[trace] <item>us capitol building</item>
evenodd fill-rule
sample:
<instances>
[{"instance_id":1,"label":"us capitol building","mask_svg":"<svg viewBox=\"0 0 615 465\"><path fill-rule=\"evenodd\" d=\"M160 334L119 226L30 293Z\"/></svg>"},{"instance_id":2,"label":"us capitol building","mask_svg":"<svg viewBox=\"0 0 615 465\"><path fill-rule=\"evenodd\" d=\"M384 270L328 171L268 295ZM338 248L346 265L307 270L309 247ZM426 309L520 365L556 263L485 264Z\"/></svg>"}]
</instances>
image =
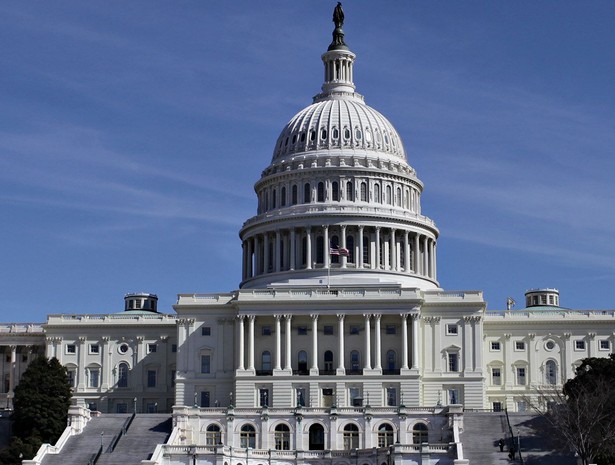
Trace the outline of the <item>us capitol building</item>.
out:
<instances>
[{"instance_id":1,"label":"us capitol building","mask_svg":"<svg viewBox=\"0 0 615 465\"><path fill-rule=\"evenodd\" d=\"M174 315L159 313L155 294L127 294L123 313L51 316L42 325L7 325L1 326L3 401L10 408L13 389L30 360L39 352L58 359L67 367L77 409L86 420L89 412L173 412L173 430L167 444L158 446L149 463L187 464L186 446L190 446L195 465L293 464L376 464L453 463L449 448L459 448L455 463L466 463L460 451L464 409L524 411L537 389L560 389L584 357L610 355L615 341L615 311L571 310L561 306L557 289L534 289L525 293L525 308L488 311L481 291L448 291L441 288L437 276L437 226L421 209L422 183L407 158L402 139L388 119L367 104L355 88L353 67L356 56L345 43L342 10L335 9L333 40L322 56L325 82L311 104L291 118L274 144L272 160L254 186L259 203L256 215L246 221L239 232L243 253L240 289L225 294L179 294Z\"/></svg>"}]
</instances>

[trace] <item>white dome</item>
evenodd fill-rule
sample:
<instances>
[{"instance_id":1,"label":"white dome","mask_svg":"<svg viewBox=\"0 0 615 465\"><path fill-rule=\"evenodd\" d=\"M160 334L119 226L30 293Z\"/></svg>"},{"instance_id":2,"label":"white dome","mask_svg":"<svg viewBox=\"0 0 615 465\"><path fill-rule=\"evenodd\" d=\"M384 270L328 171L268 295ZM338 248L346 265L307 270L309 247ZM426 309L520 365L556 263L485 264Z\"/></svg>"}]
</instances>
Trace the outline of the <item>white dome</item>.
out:
<instances>
[{"instance_id":1,"label":"white dome","mask_svg":"<svg viewBox=\"0 0 615 465\"><path fill-rule=\"evenodd\" d=\"M302 110L289 121L280 134L273 153L272 163L292 155L312 151L341 148L352 149L391 155L406 161L406 155L400 138L393 126L384 116L374 109L368 106L359 98L332 98L318 101ZM335 155L335 151L328 154Z\"/></svg>"}]
</instances>

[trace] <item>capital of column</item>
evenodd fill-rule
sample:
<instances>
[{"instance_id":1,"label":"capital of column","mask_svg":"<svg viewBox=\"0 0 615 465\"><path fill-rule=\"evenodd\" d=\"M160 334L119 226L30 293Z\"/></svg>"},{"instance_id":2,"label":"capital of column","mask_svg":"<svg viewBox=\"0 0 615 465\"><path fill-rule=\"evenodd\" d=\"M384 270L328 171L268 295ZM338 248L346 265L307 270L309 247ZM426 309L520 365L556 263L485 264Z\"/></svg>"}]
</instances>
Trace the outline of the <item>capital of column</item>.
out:
<instances>
[{"instance_id":1,"label":"capital of column","mask_svg":"<svg viewBox=\"0 0 615 465\"><path fill-rule=\"evenodd\" d=\"M310 319L311 317L312 321L318 320L319 315L317 314L310 314Z\"/></svg>"},{"instance_id":2,"label":"capital of column","mask_svg":"<svg viewBox=\"0 0 615 465\"><path fill-rule=\"evenodd\" d=\"M345 318L345 314L337 314L338 321L343 321Z\"/></svg>"},{"instance_id":3,"label":"capital of column","mask_svg":"<svg viewBox=\"0 0 615 465\"><path fill-rule=\"evenodd\" d=\"M379 322L381 319L382 315L380 314L374 314L371 316L375 319L374 320Z\"/></svg>"},{"instance_id":4,"label":"capital of column","mask_svg":"<svg viewBox=\"0 0 615 465\"><path fill-rule=\"evenodd\" d=\"M276 321L277 322L281 320L282 316L283 315L278 314L274 314L273 316Z\"/></svg>"}]
</instances>

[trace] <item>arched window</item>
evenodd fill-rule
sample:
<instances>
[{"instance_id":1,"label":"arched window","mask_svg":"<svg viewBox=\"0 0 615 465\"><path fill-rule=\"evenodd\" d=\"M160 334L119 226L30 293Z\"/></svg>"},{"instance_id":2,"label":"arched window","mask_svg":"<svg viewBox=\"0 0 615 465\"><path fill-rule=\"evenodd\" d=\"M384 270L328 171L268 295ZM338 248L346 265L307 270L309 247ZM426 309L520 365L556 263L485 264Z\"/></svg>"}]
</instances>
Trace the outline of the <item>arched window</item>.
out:
<instances>
[{"instance_id":1,"label":"arched window","mask_svg":"<svg viewBox=\"0 0 615 465\"><path fill-rule=\"evenodd\" d=\"M390 205L392 204L392 189L390 185L389 185L387 186L386 187L386 203Z\"/></svg>"},{"instance_id":2,"label":"arched window","mask_svg":"<svg viewBox=\"0 0 615 465\"><path fill-rule=\"evenodd\" d=\"M284 424L280 424L275 427L275 450L290 450L290 430L288 426Z\"/></svg>"},{"instance_id":3,"label":"arched window","mask_svg":"<svg viewBox=\"0 0 615 465\"><path fill-rule=\"evenodd\" d=\"M245 448L250 448L254 449L256 446L256 433L255 428L251 425L242 425L240 433L240 447Z\"/></svg>"},{"instance_id":4,"label":"arched window","mask_svg":"<svg viewBox=\"0 0 615 465\"><path fill-rule=\"evenodd\" d=\"M346 239L346 248L348 251L347 263L354 263L354 237L352 236L347 236Z\"/></svg>"},{"instance_id":5,"label":"arched window","mask_svg":"<svg viewBox=\"0 0 615 465\"><path fill-rule=\"evenodd\" d=\"M356 372L360 370L360 356L359 351L355 350L352 350L350 354L350 360L351 370L352 372Z\"/></svg>"},{"instance_id":6,"label":"arched window","mask_svg":"<svg viewBox=\"0 0 615 465\"><path fill-rule=\"evenodd\" d=\"M387 357L386 362L387 370L390 371L394 371L396 368L396 355L395 351L391 350L388 350L386 356Z\"/></svg>"},{"instance_id":7,"label":"arched window","mask_svg":"<svg viewBox=\"0 0 615 465\"><path fill-rule=\"evenodd\" d=\"M317 186L317 201L320 202L324 202L325 200L325 193L324 182L319 182Z\"/></svg>"},{"instance_id":8,"label":"arched window","mask_svg":"<svg viewBox=\"0 0 615 465\"><path fill-rule=\"evenodd\" d=\"M374 202L379 203L381 203L381 189L379 184L375 184L374 187Z\"/></svg>"},{"instance_id":9,"label":"arched window","mask_svg":"<svg viewBox=\"0 0 615 465\"><path fill-rule=\"evenodd\" d=\"M324 427L320 424L312 424L309 429L309 443L308 450L324 450L325 442Z\"/></svg>"},{"instance_id":10,"label":"arched window","mask_svg":"<svg viewBox=\"0 0 615 465\"><path fill-rule=\"evenodd\" d=\"M360 200L364 202L368 201L367 200L367 186L366 182L362 182L360 186Z\"/></svg>"},{"instance_id":11,"label":"arched window","mask_svg":"<svg viewBox=\"0 0 615 465\"><path fill-rule=\"evenodd\" d=\"M402 201L402 193L401 188L398 187L396 190L396 205L399 207L401 207Z\"/></svg>"},{"instance_id":12,"label":"arched window","mask_svg":"<svg viewBox=\"0 0 615 465\"><path fill-rule=\"evenodd\" d=\"M128 386L128 364L123 362L118 365L118 387L123 388L129 387Z\"/></svg>"},{"instance_id":13,"label":"arched window","mask_svg":"<svg viewBox=\"0 0 615 465\"><path fill-rule=\"evenodd\" d=\"M264 199L264 210L267 211L269 210L269 193L267 192L265 192Z\"/></svg>"},{"instance_id":14,"label":"arched window","mask_svg":"<svg viewBox=\"0 0 615 465\"><path fill-rule=\"evenodd\" d=\"M275 189L273 189L272 194L272 207L274 210L277 206L276 202L277 198L277 190Z\"/></svg>"},{"instance_id":15,"label":"arched window","mask_svg":"<svg viewBox=\"0 0 615 465\"><path fill-rule=\"evenodd\" d=\"M344 449L346 450L359 449L359 431L358 427L354 424L347 424L344 428L343 435L344 445Z\"/></svg>"},{"instance_id":16,"label":"arched window","mask_svg":"<svg viewBox=\"0 0 615 465\"><path fill-rule=\"evenodd\" d=\"M370 264L370 260L369 251L370 250L369 243L369 238L368 238L364 236L362 242L361 246L362 256L362 261L364 265L368 265Z\"/></svg>"},{"instance_id":17,"label":"arched window","mask_svg":"<svg viewBox=\"0 0 615 465\"><path fill-rule=\"evenodd\" d=\"M328 372L325 374L331 374L333 371L333 352L329 350L326 350L324 354L324 368L325 372Z\"/></svg>"},{"instance_id":18,"label":"arched window","mask_svg":"<svg viewBox=\"0 0 615 465\"><path fill-rule=\"evenodd\" d=\"M557 367L556 362L552 360L548 360L545 364L545 368L546 384L553 385L557 384Z\"/></svg>"},{"instance_id":19,"label":"arched window","mask_svg":"<svg viewBox=\"0 0 615 465\"><path fill-rule=\"evenodd\" d=\"M282 187L281 192L280 205L283 206L281 207L286 206L286 187Z\"/></svg>"},{"instance_id":20,"label":"arched window","mask_svg":"<svg viewBox=\"0 0 615 465\"><path fill-rule=\"evenodd\" d=\"M332 201L338 201L340 200L339 195L339 183L335 181L332 184Z\"/></svg>"},{"instance_id":21,"label":"arched window","mask_svg":"<svg viewBox=\"0 0 615 465\"><path fill-rule=\"evenodd\" d=\"M423 423L416 423L413 428L413 444L421 444L428 441L428 430L427 426Z\"/></svg>"},{"instance_id":22,"label":"arched window","mask_svg":"<svg viewBox=\"0 0 615 465\"><path fill-rule=\"evenodd\" d=\"M294 205L298 203L298 192L297 185L293 185L291 189L291 204Z\"/></svg>"},{"instance_id":23,"label":"arched window","mask_svg":"<svg viewBox=\"0 0 615 465\"><path fill-rule=\"evenodd\" d=\"M384 423L379 426L378 431L378 447L387 447L393 444L394 440L394 431L393 426L387 423Z\"/></svg>"},{"instance_id":24,"label":"arched window","mask_svg":"<svg viewBox=\"0 0 615 465\"><path fill-rule=\"evenodd\" d=\"M303 350L302 350L298 352L297 365L299 374L308 374L308 359L307 352Z\"/></svg>"},{"instance_id":25,"label":"arched window","mask_svg":"<svg viewBox=\"0 0 615 465\"><path fill-rule=\"evenodd\" d=\"M207 427L206 432L206 444L210 446L222 444L221 431L219 425L212 424Z\"/></svg>"},{"instance_id":26,"label":"arched window","mask_svg":"<svg viewBox=\"0 0 615 465\"><path fill-rule=\"evenodd\" d=\"M304 194L303 203L310 203L311 201L311 188L310 183L305 183L304 188Z\"/></svg>"},{"instance_id":27,"label":"arched window","mask_svg":"<svg viewBox=\"0 0 615 465\"><path fill-rule=\"evenodd\" d=\"M346 200L349 201L354 201L354 191L352 181L350 181L346 183Z\"/></svg>"},{"instance_id":28,"label":"arched window","mask_svg":"<svg viewBox=\"0 0 615 465\"><path fill-rule=\"evenodd\" d=\"M271 359L271 355L270 351L265 351L262 353L261 360L261 367L262 371L266 372L270 372L272 369Z\"/></svg>"},{"instance_id":29,"label":"arched window","mask_svg":"<svg viewBox=\"0 0 615 465\"><path fill-rule=\"evenodd\" d=\"M316 261L319 265L324 263L324 240L323 236L318 236L316 240ZM328 249L326 252L329 253Z\"/></svg>"}]
</instances>

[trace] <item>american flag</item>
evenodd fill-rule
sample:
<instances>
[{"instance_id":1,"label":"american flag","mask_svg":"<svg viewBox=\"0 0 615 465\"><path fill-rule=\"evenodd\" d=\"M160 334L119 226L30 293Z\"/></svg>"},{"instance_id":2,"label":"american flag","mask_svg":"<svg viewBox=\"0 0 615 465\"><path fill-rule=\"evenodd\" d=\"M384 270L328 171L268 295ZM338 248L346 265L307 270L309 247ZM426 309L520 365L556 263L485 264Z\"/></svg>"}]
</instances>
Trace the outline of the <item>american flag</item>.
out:
<instances>
[{"instance_id":1,"label":"american flag","mask_svg":"<svg viewBox=\"0 0 615 465\"><path fill-rule=\"evenodd\" d=\"M335 247L330 247L330 255L335 255L340 256L338 255L345 256L349 256L350 253L348 249L340 247L334 248Z\"/></svg>"}]
</instances>

